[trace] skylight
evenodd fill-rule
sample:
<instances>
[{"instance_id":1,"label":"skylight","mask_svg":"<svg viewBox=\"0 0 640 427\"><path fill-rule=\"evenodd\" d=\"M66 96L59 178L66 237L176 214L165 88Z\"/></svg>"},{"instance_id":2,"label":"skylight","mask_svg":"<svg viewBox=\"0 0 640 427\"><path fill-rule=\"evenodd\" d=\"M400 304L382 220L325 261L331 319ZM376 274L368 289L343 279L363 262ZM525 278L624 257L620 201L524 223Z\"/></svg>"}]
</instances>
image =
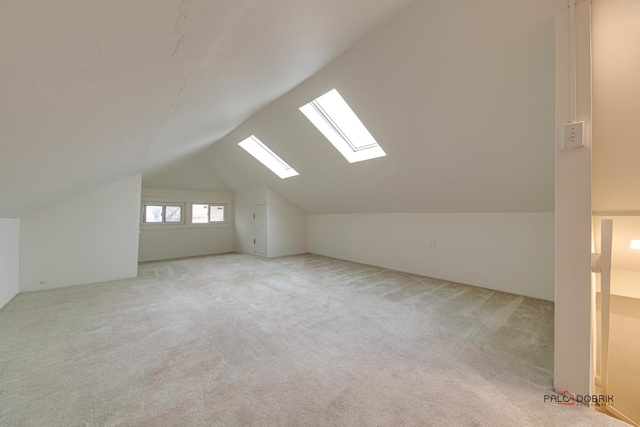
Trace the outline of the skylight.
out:
<instances>
[{"instance_id":1,"label":"skylight","mask_svg":"<svg viewBox=\"0 0 640 427\"><path fill-rule=\"evenodd\" d=\"M300 108L300 110L334 146L350 163L386 156L387 155L335 88Z\"/></svg>"},{"instance_id":2,"label":"skylight","mask_svg":"<svg viewBox=\"0 0 640 427\"><path fill-rule=\"evenodd\" d=\"M265 145L255 136L252 135L238 144L240 146L250 154L282 179L294 176L299 175L296 171L277 155Z\"/></svg>"}]
</instances>

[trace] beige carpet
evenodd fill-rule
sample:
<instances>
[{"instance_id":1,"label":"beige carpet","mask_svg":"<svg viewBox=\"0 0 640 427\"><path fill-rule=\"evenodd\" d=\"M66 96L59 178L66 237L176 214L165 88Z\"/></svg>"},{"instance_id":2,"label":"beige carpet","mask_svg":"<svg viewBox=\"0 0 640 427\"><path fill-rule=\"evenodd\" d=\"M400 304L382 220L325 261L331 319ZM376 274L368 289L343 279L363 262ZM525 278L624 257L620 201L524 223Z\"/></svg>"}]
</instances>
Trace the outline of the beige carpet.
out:
<instances>
[{"instance_id":1,"label":"beige carpet","mask_svg":"<svg viewBox=\"0 0 640 427\"><path fill-rule=\"evenodd\" d=\"M542 401L552 388L553 303L312 255L269 260L237 254L141 264L138 279L20 294L0 312L0 426L193 426L423 426L626 425L587 408L558 406Z\"/></svg>"}]
</instances>

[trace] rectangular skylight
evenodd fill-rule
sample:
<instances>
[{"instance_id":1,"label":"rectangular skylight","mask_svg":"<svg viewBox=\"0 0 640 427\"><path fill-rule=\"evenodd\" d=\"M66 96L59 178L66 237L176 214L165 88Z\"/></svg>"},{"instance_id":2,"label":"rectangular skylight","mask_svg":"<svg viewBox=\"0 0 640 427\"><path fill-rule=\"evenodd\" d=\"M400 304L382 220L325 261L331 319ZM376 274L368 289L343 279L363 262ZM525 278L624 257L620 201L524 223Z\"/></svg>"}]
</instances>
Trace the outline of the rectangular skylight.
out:
<instances>
[{"instance_id":1,"label":"rectangular skylight","mask_svg":"<svg viewBox=\"0 0 640 427\"><path fill-rule=\"evenodd\" d=\"M350 163L386 156L386 154L357 116L335 88L300 108L300 110L334 146Z\"/></svg>"},{"instance_id":2,"label":"rectangular skylight","mask_svg":"<svg viewBox=\"0 0 640 427\"><path fill-rule=\"evenodd\" d=\"M250 154L282 179L294 176L299 175L296 171L277 155L265 145L255 136L252 135L238 144L240 146Z\"/></svg>"}]
</instances>

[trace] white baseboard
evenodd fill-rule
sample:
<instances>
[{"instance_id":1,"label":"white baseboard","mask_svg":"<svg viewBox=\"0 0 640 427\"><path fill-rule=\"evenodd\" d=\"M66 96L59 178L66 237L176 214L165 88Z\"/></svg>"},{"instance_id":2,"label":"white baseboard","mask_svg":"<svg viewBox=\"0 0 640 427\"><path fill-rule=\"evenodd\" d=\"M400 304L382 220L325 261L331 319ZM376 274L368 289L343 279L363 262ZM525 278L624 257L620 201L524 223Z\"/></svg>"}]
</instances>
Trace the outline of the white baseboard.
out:
<instances>
[{"instance_id":1,"label":"white baseboard","mask_svg":"<svg viewBox=\"0 0 640 427\"><path fill-rule=\"evenodd\" d=\"M639 424L625 415L614 407L612 406L608 406L607 405L606 410L616 417L636 427L640 427L640 424Z\"/></svg>"}]
</instances>

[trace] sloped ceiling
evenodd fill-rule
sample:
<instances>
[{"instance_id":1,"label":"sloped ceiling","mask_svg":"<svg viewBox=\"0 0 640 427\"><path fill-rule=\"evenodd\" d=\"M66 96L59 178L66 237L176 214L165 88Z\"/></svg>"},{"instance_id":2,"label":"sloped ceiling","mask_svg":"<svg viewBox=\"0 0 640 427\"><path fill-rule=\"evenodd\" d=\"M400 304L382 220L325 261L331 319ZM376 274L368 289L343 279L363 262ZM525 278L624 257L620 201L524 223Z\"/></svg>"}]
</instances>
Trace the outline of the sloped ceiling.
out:
<instances>
[{"instance_id":1,"label":"sloped ceiling","mask_svg":"<svg viewBox=\"0 0 640 427\"><path fill-rule=\"evenodd\" d=\"M418 1L403 10L321 71L256 114L203 154L222 180L237 192L266 184L309 213L384 212L552 212L554 208L554 23L556 10L565 3L555 0L530 1L494 0L481 1L450 0L445 1ZM335 87L350 104L387 153L385 157L350 165L298 111L299 107ZM299 172L299 176L281 180L240 149L237 143L253 133Z\"/></svg>"},{"instance_id":2,"label":"sloped ceiling","mask_svg":"<svg viewBox=\"0 0 640 427\"><path fill-rule=\"evenodd\" d=\"M308 78L385 19L407 4L409 0L108 0L2 0L0 6L0 217L14 217L137 172L148 174L217 141L264 106Z\"/></svg>"}]
</instances>

